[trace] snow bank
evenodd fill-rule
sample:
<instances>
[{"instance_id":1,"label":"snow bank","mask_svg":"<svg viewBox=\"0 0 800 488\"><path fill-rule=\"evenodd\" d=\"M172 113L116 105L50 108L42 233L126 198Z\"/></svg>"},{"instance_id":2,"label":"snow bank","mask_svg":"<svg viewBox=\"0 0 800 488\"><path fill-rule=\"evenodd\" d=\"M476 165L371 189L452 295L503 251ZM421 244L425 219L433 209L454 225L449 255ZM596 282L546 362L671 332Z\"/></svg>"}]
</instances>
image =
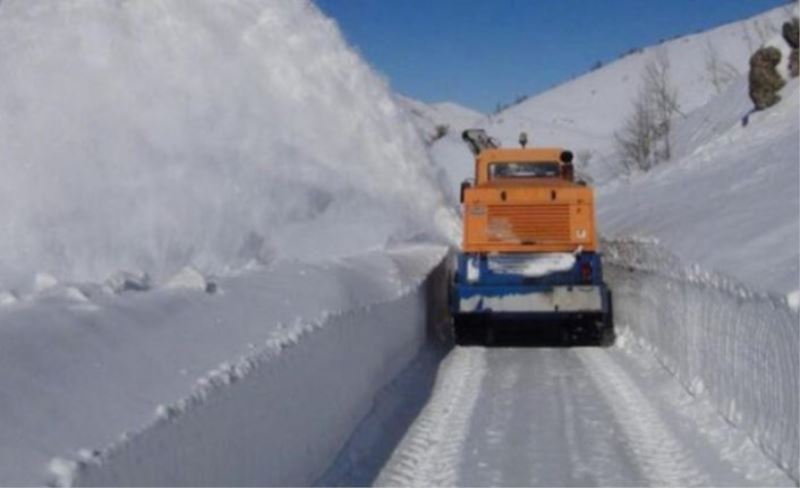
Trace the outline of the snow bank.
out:
<instances>
[{"instance_id":1,"label":"snow bank","mask_svg":"<svg viewBox=\"0 0 800 488\"><path fill-rule=\"evenodd\" d=\"M754 292L732 279L685 265L652 242L632 240L617 240L605 243L606 278L614 293L616 326L623 331L628 330L657 356L661 363L694 395L706 394L723 417L749 434L758 446L796 482L800 481L798 470L800 444L798 424L800 387L798 380L800 325L797 311L791 309L784 296Z\"/></svg>"},{"instance_id":2,"label":"snow bank","mask_svg":"<svg viewBox=\"0 0 800 488\"><path fill-rule=\"evenodd\" d=\"M54 484L249 484L308 485L323 473L371 405L372 396L406 365L432 333L425 323L435 323L440 311L426 304L444 302L441 267L429 277L447 251L442 246L416 245L318 264L280 261L267 268L215 280L215 293L189 287L159 288L143 293L108 294L101 286L85 287L86 299L79 302L60 292L62 285L55 285L50 295L33 302L25 300L0 307L0 403L4 412L0 428L0 485Z\"/></svg>"},{"instance_id":3,"label":"snow bank","mask_svg":"<svg viewBox=\"0 0 800 488\"><path fill-rule=\"evenodd\" d=\"M664 246L688 262L696 262L706 268L730 275L754 288L784 294L800 289L800 223L797 218L800 207L800 158L797 153L800 142L800 122L797 115L800 104L800 85L797 80L790 81L782 92L783 100L771 109L750 115L747 127L742 126L741 119L750 109L746 80L741 80L720 97L676 125L676 150L686 155L675 161L666 163L631 181L600 187L597 197L598 220L605 236L612 238L634 235L655 237Z\"/></svg>"},{"instance_id":4,"label":"snow bank","mask_svg":"<svg viewBox=\"0 0 800 488\"><path fill-rule=\"evenodd\" d=\"M205 273L221 273L253 261L267 262L277 257L311 259L352 254L424 233L436 236L449 215L442 211L440 192L431 178L428 157L414 127L393 99L386 86L344 42L335 24L307 0L112 2L104 0L4 0L0 9L0 260L0 290L29 285L36 271L45 271L62 281L102 281L118 271L147 272L158 282L189 265Z\"/></svg>"}]
</instances>

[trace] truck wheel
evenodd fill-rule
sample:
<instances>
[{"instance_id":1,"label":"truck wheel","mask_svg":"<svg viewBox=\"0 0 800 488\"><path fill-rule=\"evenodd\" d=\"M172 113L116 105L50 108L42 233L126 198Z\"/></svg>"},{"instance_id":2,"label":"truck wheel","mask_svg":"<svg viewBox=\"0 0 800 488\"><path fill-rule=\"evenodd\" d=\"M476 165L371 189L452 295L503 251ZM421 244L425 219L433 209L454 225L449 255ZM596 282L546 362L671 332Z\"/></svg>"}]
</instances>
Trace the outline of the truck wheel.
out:
<instances>
[{"instance_id":1,"label":"truck wheel","mask_svg":"<svg viewBox=\"0 0 800 488\"><path fill-rule=\"evenodd\" d=\"M490 323L485 326L485 344L488 346L493 346L496 341L496 332L494 328Z\"/></svg>"},{"instance_id":2,"label":"truck wheel","mask_svg":"<svg viewBox=\"0 0 800 488\"><path fill-rule=\"evenodd\" d=\"M484 334L482 321L473 317L462 317L454 318L454 324L453 331L456 345L475 345L480 343L485 338Z\"/></svg>"}]
</instances>

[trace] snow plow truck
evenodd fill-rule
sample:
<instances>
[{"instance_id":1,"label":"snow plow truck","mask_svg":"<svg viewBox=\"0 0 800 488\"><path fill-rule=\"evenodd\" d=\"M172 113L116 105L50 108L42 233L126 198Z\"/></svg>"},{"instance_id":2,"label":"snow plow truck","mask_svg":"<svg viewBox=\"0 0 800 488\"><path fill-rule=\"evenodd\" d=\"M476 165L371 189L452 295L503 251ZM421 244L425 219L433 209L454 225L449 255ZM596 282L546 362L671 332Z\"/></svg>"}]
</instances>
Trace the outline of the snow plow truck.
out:
<instances>
[{"instance_id":1,"label":"snow plow truck","mask_svg":"<svg viewBox=\"0 0 800 488\"><path fill-rule=\"evenodd\" d=\"M461 251L457 254L450 299L456 343L494 342L495 333L505 326L528 330L544 323L558 331L562 340L570 344L584 341L604 345L613 343L613 317L611 292L604 282L596 232L593 190L581 181L575 181L572 152L559 148L526 148L527 136L522 132L519 148L503 148L480 128L463 131L462 137L475 156L473 178L462 182L460 195L463 218L463 241Z\"/></svg>"}]
</instances>

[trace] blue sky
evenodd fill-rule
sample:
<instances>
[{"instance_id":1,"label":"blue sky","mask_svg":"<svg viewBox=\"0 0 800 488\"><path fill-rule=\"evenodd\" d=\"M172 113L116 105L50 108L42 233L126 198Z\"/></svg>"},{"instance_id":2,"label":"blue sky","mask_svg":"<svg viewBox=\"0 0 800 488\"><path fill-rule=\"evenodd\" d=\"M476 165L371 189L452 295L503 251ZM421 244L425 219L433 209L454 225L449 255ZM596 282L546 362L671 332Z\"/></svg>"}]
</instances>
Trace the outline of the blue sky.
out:
<instances>
[{"instance_id":1,"label":"blue sky","mask_svg":"<svg viewBox=\"0 0 800 488\"><path fill-rule=\"evenodd\" d=\"M452 101L485 112L493 111L498 103L509 103L519 96L535 94L585 71L597 61L607 62L633 47L646 46L676 35L687 34L751 16L773 7L787 4L785 0L313 0L321 9L337 21L345 36L369 63L388 78L395 91L427 102Z\"/></svg>"}]
</instances>

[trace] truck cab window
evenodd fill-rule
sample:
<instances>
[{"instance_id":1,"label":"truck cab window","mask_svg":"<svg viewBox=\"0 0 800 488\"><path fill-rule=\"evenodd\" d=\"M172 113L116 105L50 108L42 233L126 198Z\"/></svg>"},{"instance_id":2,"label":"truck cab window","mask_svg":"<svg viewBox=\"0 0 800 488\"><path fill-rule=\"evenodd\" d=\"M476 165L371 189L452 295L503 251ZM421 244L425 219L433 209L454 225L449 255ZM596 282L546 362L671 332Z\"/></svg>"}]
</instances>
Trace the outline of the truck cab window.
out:
<instances>
[{"instance_id":1,"label":"truck cab window","mask_svg":"<svg viewBox=\"0 0 800 488\"><path fill-rule=\"evenodd\" d=\"M493 163L489 165L489 180L502 179L525 178L556 177L560 177L560 165L556 162L504 162L500 163Z\"/></svg>"}]
</instances>

